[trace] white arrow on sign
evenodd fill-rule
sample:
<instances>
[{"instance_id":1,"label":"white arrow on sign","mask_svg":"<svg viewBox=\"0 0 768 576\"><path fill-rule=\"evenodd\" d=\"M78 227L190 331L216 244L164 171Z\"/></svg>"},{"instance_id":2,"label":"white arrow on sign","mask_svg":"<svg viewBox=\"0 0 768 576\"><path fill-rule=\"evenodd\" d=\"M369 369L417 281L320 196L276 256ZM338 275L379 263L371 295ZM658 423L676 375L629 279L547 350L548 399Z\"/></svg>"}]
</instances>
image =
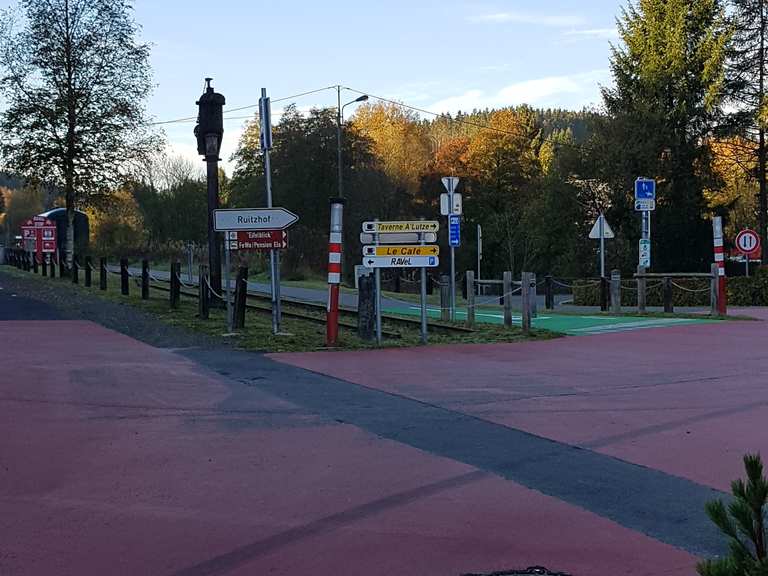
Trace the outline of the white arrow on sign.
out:
<instances>
[{"instance_id":1,"label":"white arrow on sign","mask_svg":"<svg viewBox=\"0 0 768 576\"><path fill-rule=\"evenodd\" d=\"M299 220L298 216L284 208L254 208L250 209L222 209L214 210L214 230L219 231L246 230L261 230L265 229L276 230L281 230L289 227Z\"/></svg>"},{"instance_id":2,"label":"white arrow on sign","mask_svg":"<svg viewBox=\"0 0 768 576\"><path fill-rule=\"evenodd\" d=\"M451 176L449 177L443 177L442 182L448 193L453 193L456 189L458 185L460 180L458 177Z\"/></svg>"},{"instance_id":3,"label":"white arrow on sign","mask_svg":"<svg viewBox=\"0 0 768 576\"><path fill-rule=\"evenodd\" d=\"M400 256L396 257L382 256L365 256L362 263L366 268L408 268L437 267L439 264L439 257L435 256Z\"/></svg>"}]
</instances>

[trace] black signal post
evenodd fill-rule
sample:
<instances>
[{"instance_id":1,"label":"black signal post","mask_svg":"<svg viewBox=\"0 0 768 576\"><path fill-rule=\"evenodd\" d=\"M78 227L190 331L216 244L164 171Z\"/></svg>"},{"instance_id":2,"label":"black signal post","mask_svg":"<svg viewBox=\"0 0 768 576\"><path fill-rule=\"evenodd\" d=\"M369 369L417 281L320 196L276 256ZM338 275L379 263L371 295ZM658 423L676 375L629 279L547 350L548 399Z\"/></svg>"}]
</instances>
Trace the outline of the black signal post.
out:
<instances>
[{"instance_id":1,"label":"black signal post","mask_svg":"<svg viewBox=\"0 0 768 576\"><path fill-rule=\"evenodd\" d=\"M219 239L214 229L214 212L219 206L219 192L218 169L219 155L223 134L223 106L225 102L225 98L222 94L216 93L211 85L212 78L205 78L206 86L205 91L196 103L199 108L197 124L194 131L197 141L197 149L199 154L204 156L207 166L208 233L210 288L217 294L222 294L221 247Z\"/></svg>"}]
</instances>

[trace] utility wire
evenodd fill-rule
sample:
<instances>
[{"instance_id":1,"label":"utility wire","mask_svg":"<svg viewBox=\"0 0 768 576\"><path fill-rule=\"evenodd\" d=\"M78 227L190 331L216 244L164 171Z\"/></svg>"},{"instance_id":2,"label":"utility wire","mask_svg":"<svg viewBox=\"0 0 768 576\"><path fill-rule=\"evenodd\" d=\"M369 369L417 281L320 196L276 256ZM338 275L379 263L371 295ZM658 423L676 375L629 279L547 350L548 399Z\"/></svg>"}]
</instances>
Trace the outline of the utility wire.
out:
<instances>
[{"instance_id":1,"label":"utility wire","mask_svg":"<svg viewBox=\"0 0 768 576\"><path fill-rule=\"evenodd\" d=\"M271 99L272 103L291 100L331 89L337 89L339 85L334 85L325 87L275 99ZM196 115L195 116L187 117L164 121L150 123L151 126L164 125L178 123L184 123L198 120ZM258 103L226 110L227 114L244 110L259 107ZM250 117L226 117L223 119L228 120L250 118Z\"/></svg>"}]
</instances>

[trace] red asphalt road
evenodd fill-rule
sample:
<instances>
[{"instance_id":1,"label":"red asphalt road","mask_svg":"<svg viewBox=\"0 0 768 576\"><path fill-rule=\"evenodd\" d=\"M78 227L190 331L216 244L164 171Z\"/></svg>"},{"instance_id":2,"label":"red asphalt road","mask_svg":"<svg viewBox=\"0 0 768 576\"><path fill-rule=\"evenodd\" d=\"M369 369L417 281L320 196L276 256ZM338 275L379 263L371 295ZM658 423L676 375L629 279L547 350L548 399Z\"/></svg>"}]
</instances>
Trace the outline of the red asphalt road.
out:
<instances>
[{"instance_id":1,"label":"red asphalt road","mask_svg":"<svg viewBox=\"0 0 768 576\"><path fill-rule=\"evenodd\" d=\"M742 311L763 321L735 321L644 330L510 345L482 345L325 354L274 354L275 360L469 414L544 437L593 450L698 482L728 492L731 480L743 475L742 457L747 451L768 454L768 356L765 345L768 334L768 309Z\"/></svg>"},{"instance_id":2,"label":"red asphalt road","mask_svg":"<svg viewBox=\"0 0 768 576\"><path fill-rule=\"evenodd\" d=\"M233 386L173 352L154 348L88 322L0 322L0 573L4 575L299 575L434 576L517 568L538 564L577 575L693 575L693 557L589 512L454 461L429 454L328 419L253 389L248 390L258 409L221 409ZM671 342L684 345L683 357L671 367L670 380L685 372L697 343L719 334L740 340L742 356L748 350L739 330L764 335L764 325L734 325L568 339L542 344L288 356L278 358L373 385L431 399L553 436L585 441L680 415L674 410L652 413L674 399L685 415L708 409L720 381L694 385L653 388L638 395L625 386L663 368L658 361L626 363L632 354L622 353L616 339L649 347L667 359ZM742 425L731 422L715 445L731 447L704 476L731 466L743 449ZM571 413L566 398L543 401L537 385L553 390L575 385L591 402L576 395ZM633 449L648 460L660 460L641 447L665 448L663 438L646 435ZM725 401L766 398L756 382L747 382L750 393L736 394L737 380ZM509 395L505 403L472 405L471 396ZM628 375L598 383L598 375L615 370ZM703 450L697 449L683 459L704 458ZM549 417L524 412L533 408L550 412ZM748 410L733 420L758 418ZM699 429L685 439L699 442ZM515 402L516 394L537 397ZM697 354L710 365L713 355ZM409 381L405 391L397 381Z\"/></svg>"}]
</instances>

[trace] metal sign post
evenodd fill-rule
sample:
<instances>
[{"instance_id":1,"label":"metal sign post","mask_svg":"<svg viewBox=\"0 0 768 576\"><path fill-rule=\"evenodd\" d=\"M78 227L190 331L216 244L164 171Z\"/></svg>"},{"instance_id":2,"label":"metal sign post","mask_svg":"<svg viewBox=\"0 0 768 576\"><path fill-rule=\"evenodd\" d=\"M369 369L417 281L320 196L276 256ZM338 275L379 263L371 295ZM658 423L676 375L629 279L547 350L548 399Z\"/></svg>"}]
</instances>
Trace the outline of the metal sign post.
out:
<instances>
[{"instance_id":1,"label":"metal sign post","mask_svg":"<svg viewBox=\"0 0 768 576\"><path fill-rule=\"evenodd\" d=\"M605 232L604 228L605 226L605 218L603 213L601 212L599 216L599 226L600 248L600 277L603 278L605 277Z\"/></svg>"},{"instance_id":2,"label":"metal sign post","mask_svg":"<svg viewBox=\"0 0 768 576\"><path fill-rule=\"evenodd\" d=\"M656 206L656 180L648 178L636 178L634 189L635 203L635 211L640 211L642 216L641 223L641 239L639 243L638 265L644 267L646 271L650 269L651 265L651 212L655 210Z\"/></svg>"},{"instance_id":3,"label":"metal sign post","mask_svg":"<svg viewBox=\"0 0 768 576\"><path fill-rule=\"evenodd\" d=\"M451 321L455 321L456 309L456 289L455 282L456 278L455 269L455 247L459 245L460 241L460 222L461 204L456 202L454 198L455 190L459 182L459 178L451 176L442 178L442 182L448 193L448 207L449 235L451 271L450 284L450 317Z\"/></svg>"},{"instance_id":4,"label":"metal sign post","mask_svg":"<svg viewBox=\"0 0 768 576\"><path fill-rule=\"evenodd\" d=\"M265 181L266 185L267 207L273 208L272 197L270 154L270 150L272 146L271 117L271 109L270 100L267 96L266 89L262 88L259 102L260 120L260 144L264 157ZM270 269L272 316L272 328L273 334L278 334L280 330L281 319L280 300L280 291L279 252L273 249L270 252Z\"/></svg>"},{"instance_id":5,"label":"metal sign post","mask_svg":"<svg viewBox=\"0 0 768 576\"><path fill-rule=\"evenodd\" d=\"M227 326L227 332L232 333L232 318L230 275L230 269L231 265L230 256L230 247L231 243L230 236L231 232L225 232L225 280L226 302Z\"/></svg>"},{"instance_id":6,"label":"metal sign post","mask_svg":"<svg viewBox=\"0 0 768 576\"><path fill-rule=\"evenodd\" d=\"M420 272L420 303L421 311L420 309L421 317L421 343L426 345L428 341L427 302L427 276L426 267L421 267ZM420 241L421 246L425 246L424 233L419 233Z\"/></svg>"},{"instance_id":7,"label":"metal sign post","mask_svg":"<svg viewBox=\"0 0 768 576\"><path fill-rule=\"evenodd\" d=\"M375 268L376 310L376 337L377 345L381 346L382 340L382 313L381 309L382 305L381 288L381 273L380 268ZM379 234L374 232L374 241L375 245L379 245ZM377 218L375 222L379 222Z\"/></svg>"},{"instance_id":8,"label":"metal sign post","mask_svg":"<svg viewBox=\"0 0 768 576\"><path fill-rule=\"evenodd\" d=\"M479 281L481 280L481 271L482 249L482 228L479 223L477 226L477 285L477 295L480 296L480 290L481 285Z\"/></svg>"}]
</instances>

